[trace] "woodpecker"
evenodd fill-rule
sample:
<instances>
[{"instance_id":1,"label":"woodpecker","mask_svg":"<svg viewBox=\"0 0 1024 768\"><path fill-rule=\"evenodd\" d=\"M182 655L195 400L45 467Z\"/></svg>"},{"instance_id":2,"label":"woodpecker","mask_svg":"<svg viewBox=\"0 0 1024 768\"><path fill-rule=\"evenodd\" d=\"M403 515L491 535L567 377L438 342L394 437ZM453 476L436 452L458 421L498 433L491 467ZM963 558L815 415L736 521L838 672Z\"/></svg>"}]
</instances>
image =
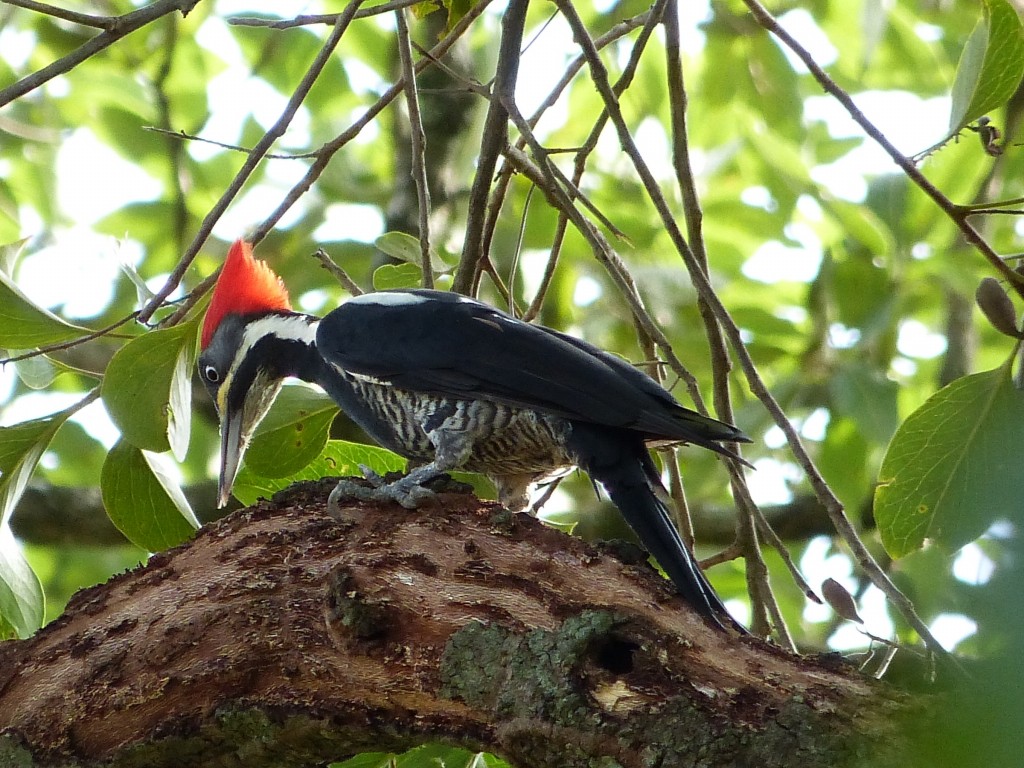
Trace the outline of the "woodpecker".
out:
<instances>
[{"instance_id":1,"label":"woodpecker","mask_svg":"<svg viewBox=\"0 0 1024 768\"><path fill-rule=\"evenodd\" d=\"M750 442L739 429L683 407L658 383L623 360L571 336L520 320L461 294L430 290L399 290L368 293L352 298L322 318L292 311L283 281L263 262L255 259L249 242L234 242L213 292L202 330L199 372L216 405L220 420L219 504L226 504L249 440L288 376L319 385L374 441L408 459L414 470L391 485L369 475L375 489L351 483L339 485L339 492L396 501L412 508L430 493L421 484L449 470L480 472L493 480L503 504L522 510L535 483L578 466L599 483L681 594L702 615L718 626L737 627L680 537L662 497L667 495L647 446L688 442L742 462L723 442Z\"/></svg>"}]
</instances>

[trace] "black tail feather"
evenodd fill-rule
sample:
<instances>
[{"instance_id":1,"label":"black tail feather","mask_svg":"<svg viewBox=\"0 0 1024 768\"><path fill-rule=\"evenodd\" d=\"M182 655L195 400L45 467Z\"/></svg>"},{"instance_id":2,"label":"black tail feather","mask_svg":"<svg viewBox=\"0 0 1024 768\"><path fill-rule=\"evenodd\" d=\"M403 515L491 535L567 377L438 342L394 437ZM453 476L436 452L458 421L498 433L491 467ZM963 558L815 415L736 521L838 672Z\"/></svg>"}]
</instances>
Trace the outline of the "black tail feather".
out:
<instances>
[{"instance_id":1,"label":"black tail feather","mask_svg":"<svg viewBox=\"0 0 1024 768\"><path fill-rule=\"evenodd\" d=\"M729 626L746 632L732 617L704 575L694 557L682 540L668 510L655 491L661 483L649 454L641 441L634 436L589 425L574 425L570 443L582 468L603 486L643 545L665 571L683 597L701 614L720 627Z\"/></svg>"}]
</instances>

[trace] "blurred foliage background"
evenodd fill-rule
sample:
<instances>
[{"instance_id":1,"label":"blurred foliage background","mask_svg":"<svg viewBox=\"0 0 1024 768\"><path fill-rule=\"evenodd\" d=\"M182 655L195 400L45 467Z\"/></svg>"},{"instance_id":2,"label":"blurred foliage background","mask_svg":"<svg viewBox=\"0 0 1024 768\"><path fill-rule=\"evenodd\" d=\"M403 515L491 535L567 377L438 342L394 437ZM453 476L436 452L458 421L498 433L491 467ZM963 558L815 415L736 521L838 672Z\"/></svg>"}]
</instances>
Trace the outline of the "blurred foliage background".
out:
<instances>
[{"instance_id":1,"label":"blurred foliage background","mask_svg":"<svg viewBox=\"0 0 1024 768\"><path fill-rule=\"evenodd\" d=\"M742 331L747 351L868 546L933 630L965 657L993 664L1020 641L1001 618L1021 599L1012 565L1021 508L1011 508L959 553L931 545L893 562L879 543L871 508L881 460L898 425L941 387L969 373L997 368L1013 356L1016 342L992 328L973 303L975 288L994 272L946 214L883 155L793 55L756 23L741 0L668 4L680 17L690 159L696 176L711 282ZM276 29L257 23L343 10L342 2L265 3L254 0L207 0L180 14L166 14L0 108L0 233L6 274L32 302L79 326L98 330L128 317L163 286L247 156L284 108L332 28L319 23ZM410 174L408 114L400 97L365 119L400 73L393 12L353 20L293 121L223 214L170 300L179 301L217 269L231 240L259 229L335 137L353 132L313 184L276 221L256 251L282 275L298 308L326 312L348 295L311 255L320 247L364 289L410 276L379 271L396 249L376 242L387 231L417 232L417 200ZM774 3L771 10L877 127L909 155L926 149L945 135L956 68L969 36L990 4L919 0L805 1ZM98 401L79 410L56 432L8 522L47 595L46 617L52 620L72 592L146 558L108 523L97 488L104 462L119 433ZM442 287L461 252L503 8L495 3L475 16L444 61L418 78L432 206L429 224ZM587 159L580 189L621 235L609 234L652 315L711 403L712 361L694 291L678 253L609 125ZM815 591L832 577L856 597L868 631L912 645L919 638L853 565L846 546L837 540L777 427L735 370L730 376L735 422L752 437L750 487ZM641 363L647 359L628 306L584 239L570 226L538 319ZM114 353L147 328L130 321L112 333L47 354L2 368L0 421L6 428L71 406L96 387ZM920 162L922 172L950 201L969 204L1024 196L1024 156L1016 142L1023 99L1017 94L989 116L1002 133L996 154L970 129ZM534 300L558 229L557 212L524 174L514 174L494 227L489 260L521 309ZM656 29L621 100L623 114L678 222L687 212L671 161L672 137L664 29ZM1 3L0 92L73 52L98 33L79 21ZM530 116L579 54L565 19L550 3L530 6L515 99ZM726 472L709 453L683 448L679 454L699 552L710 557L733 541L734 515ZM827 607L809 604L775 552L763 552L782 613L800 649L881 650ZM534 128L567 176L604 105L584 67ZM183 460L166 462L201 520L213 519L217 433L213 406L197 386L191 438ZM546 508L554 520L592 538L626 535L583 478L569 477ZM575 4L595 39L650 10L642 1ZM972 219L998 254L1020 253L1021 224L1012 214ZM451 12L409 15L412 39L428 49L470 8L456 3ZM742 617L746 592L743 560L731 560L708 571L718 590ZM613 83L626 68L639 32L633 29L601 49ZM97 0L78 10L117 16L135 8L122 0ZM923 685L928 665L909 652L904 680ZM507 306L498 281L483 277L480 297ZM332 426L333 438L361 439L342 416ZM669 371L665 383L688 405L686 389Z\"/></svg>"}]
</instances>

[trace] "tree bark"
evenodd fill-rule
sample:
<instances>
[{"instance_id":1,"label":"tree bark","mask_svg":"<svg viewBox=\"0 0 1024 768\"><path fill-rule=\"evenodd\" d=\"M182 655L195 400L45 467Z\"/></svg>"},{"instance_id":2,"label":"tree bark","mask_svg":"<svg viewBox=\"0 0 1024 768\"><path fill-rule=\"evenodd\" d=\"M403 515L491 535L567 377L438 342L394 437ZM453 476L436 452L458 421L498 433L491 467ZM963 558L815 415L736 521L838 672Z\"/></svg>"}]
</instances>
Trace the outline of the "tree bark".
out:
<instances>
[{"instance_id":1,"label":"tree bark","mask_svg":"<svg viewBox=\"0 0 1024 768\"><path fill-rule=\"evenodd\" d=\"M646 563L628 563L530 519L465 495L443 494L438 506L411 511L398 507L353 503L338 522L323 513L329 481L301 485L201 529L192 541L72 598L64 615L29 639L0 644L0 765L221 766L313 766L369 750L398 750L432 740L498 753L519 768L593 766L906 766L910 750L897 717L920 704L856 673L835 657L798 658L758 640L730 635L705 624Z\"/></svg>"}]
</instances>

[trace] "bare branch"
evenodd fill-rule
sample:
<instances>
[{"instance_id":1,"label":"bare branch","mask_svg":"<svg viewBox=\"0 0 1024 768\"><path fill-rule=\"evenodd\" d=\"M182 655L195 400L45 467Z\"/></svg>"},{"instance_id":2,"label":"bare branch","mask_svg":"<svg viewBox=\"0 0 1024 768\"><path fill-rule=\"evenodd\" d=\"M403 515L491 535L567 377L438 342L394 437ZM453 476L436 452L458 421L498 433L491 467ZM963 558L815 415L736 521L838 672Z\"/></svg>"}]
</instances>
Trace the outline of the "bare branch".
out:
<instances>
[{"instance_id":1,"label":"bare branch","mask_svg":"<svg viewBox=\"0 0 1024 768\"><path fill-rule=\"evenodd\" d=\"M421 116L408 27L405 17L405 11L401 9L395 12L397 31L399 55L407 105L411 139L411 169L417 195L418 213L418 235L421 253L422 284L424 288L433 288L433 276L430 255L430 245L429 222L431 205L425 165L425 149L426 139Z\"/></svg>"},{"instance_id":2,"label":"bare branch","mask_svg":"<svg viewBox=\"0 0 1024 768\"><path fill-rule=\"evenodd\" d=\"M324 25L333 26L341 14L307 14L284 20L276 20L254 17L236 17L228 20L228 24L234 26L267 28L280 30L303 26ZM391 1L357 11L354 18L359 19L372 17L389 13L416 5L423 0L391 0Z\"/></svg>"},{"instance_id":3,"label":"bare branch","mask_svg":"<svg viewBox=\"0 0 1024 768\"><path fill-rule=\"evenodd\" d=\"M118 17L114 16L99 16L82 13L32 0L2 0L9 5L19 7L66 21L84 26L107 30L111 29L117 23Z\"/></svg>"},{"instance_id":4,"label":"bare branch","mask_svg":"<svg viewBox=\"0 0 1024 768\"><path fill-rule=\"evenodd\" d=\"M456 273L453 290L465 294L471 293L479 266L486 255L483 249L483 236L490 187L500 155L508 142L508 103L513 101L524 31L528 0L510 0L502 20L502 30L494 83L489 107L485 120L476 172L469 196L466 229L462 255Z\"/></svg>"},{"instance_id":5,"label":"bare branch","mask_svg":"<svg viewBox=\"0 0 1024 768\"><path fill-rule=\"evenodd\" d=\"M361 288L342 267L337 264L321 247L311 255L318 260L323 268L327 270L352 296L358 296L363 294L364 292Z\"/></svg>"}]
</instances>

